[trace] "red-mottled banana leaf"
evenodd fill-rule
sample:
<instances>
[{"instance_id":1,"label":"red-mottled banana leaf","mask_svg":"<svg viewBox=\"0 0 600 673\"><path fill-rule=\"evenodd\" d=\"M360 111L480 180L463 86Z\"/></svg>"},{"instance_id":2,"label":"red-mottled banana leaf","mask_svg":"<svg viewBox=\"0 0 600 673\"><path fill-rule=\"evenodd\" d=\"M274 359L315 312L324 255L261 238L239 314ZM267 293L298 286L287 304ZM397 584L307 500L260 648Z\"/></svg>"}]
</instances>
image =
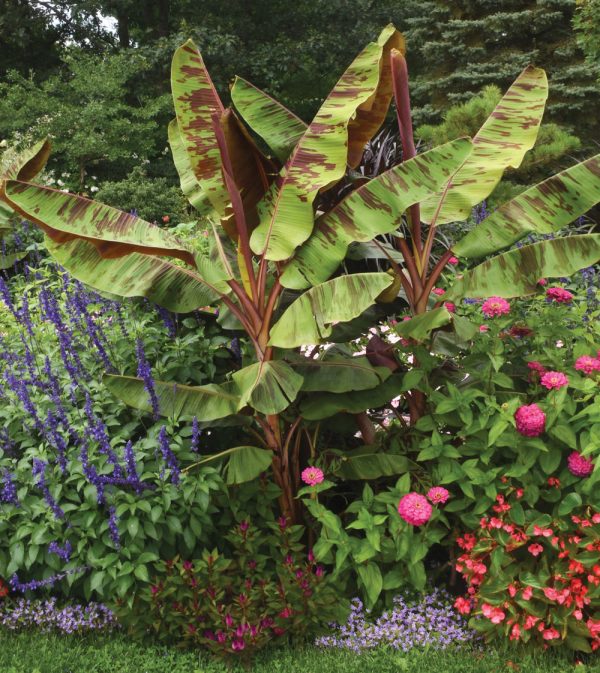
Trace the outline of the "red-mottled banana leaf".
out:
<instances>
[{"instance_id":1,"label":"red-mottled banana leaf","mask_svg":"<svg viewBox=\"0 0 600 673\"><path fill-rule=\"evenodd\" d=\"M307 129L307 124L270 96L242 78L237 77L231 90L231 97L237 111L252 131L260 137L281 163L285 163L294 148Z\"/></svg>"},{"instance_id":2,"label":"red-mottled banana leaf","mask_svg":"<svg viewBox=\"0 0 600 673\"><path fill-rule=\"evenodd\" d=\"M461 169L456 173L446 193L442 192L424 202L421 206L422 219L426 222L434 221L439 224L466 219L473 206L479 203L491 193L508 167L517 168L521 163L525 154L535 144L548 93L547 79L543 70L528 65L509 89L473 139L473 150Z\"/></svg>"},{"instance_id":3,"label":"red-mottled banana leaf","mask_svg":"<svg viewBox=\"0 0 600 673\"><path fill-rule=\"evenodd\" d=\"M379 235L392 232L400 226L403 213L410 206L421 201L442 188L464 161L471 150L471 139L458 139L417 156L381 174L353 192L329 212L318 219L310 237L299 249L294 257L287 265L281 280L284 286L295 289L302 289L324 281L334 272L344 258L351 242L367 242Z\"/></svg>"},{"instance_id":4,"label":"red-mottled banana leaf","mask_svg":"<svg viewBox=\"0 0 600 673\"><path fill-rule=\"evenodd\" d=\"M48 139L44 139L31 147L24 150L17 155L10 159L7 165L3 165L0 174L0 179L4 180L13 179L28 181L37 175L44 167L50 154L51 144Z\"/></svg>"},{"instance_id":5,"label":"red-mottled banana leaf","mask_svg":"<svg viewBox=\"0 0 600 673\"><path fill-rule=\"evenodd\" d=\"M309 237L314 224L313 203L318 192L331 186L342 178L348 165L355 166L359 161L366 143L383 123L392 95L389 55L391 48L403 50L403 39L393 26L388 26L382 33L378 41L370 44L359 54L338 82L297 144L278 177L259 206L260 226L253 232L251 243L254 253L263 254L270 260L284 260L289 258L295 249Z\"/></svg>"},{"instance_id":6,"label":"red-mottled banana leaf","mask_svg":"<svg viewBox=\"0 0 600 673\"><path fill-rule=\"evenodd\" d=\"M59 245L47 237L46 246L53 258L79 280L99 290L123 297L145 297L174 312L187 313L215 302L230 289L223 281L213 277L211 283L194 271L174 264L160 257L145 254L135 253L112 259L107 259L100 256L96 247L87 241L76 239ZM209 274L215 274L216 267L204 262L202 266Z\"/></svg>"},{"instance_id":7,"label":"red-mottled banana leaf","mask_svg":"<svg viewBox=\"0 0 600 673\"><path fill-rule=\"evenodd\" d=\"M600 258L600 234L586 234L544 241L512 250L486 261L467 272L453 284L447 293L450 300L454 300L464 297L481 297L498 296L508 298L532 294L539 291L540 287L537 281L541 278L569 277L577 271L596 263Z\"/></svg>"},{"instance_id":8,"label":"red-mottled banana leaf","mask_svg":"<svg viewBox=\"0 0 600 673\"><path fill-rule=\"evenodd\" d=\"M347 322L356 317L374 303L377 296L394 281L388 273L359 273L338 277L314 287L301 295L288 307L270 331L270 345L286 348L294 348L304 344L317 344L331 336L333 325L338 322Z\"/></svg>"},{"instance_id":9,"label":"red-mottled banana leaf","mask_svg":"<svg viewBox=\"0 0 600 673\"><path fill-rule=\"evenodd\" d=\"M548 234L565 227L600 201L600 154L599 154L566 170L527 190L515 198L501 206L471 231L452 248L456 255L466 258L482 257L503 249L529 234Z\"/></svg>"},{"instance_id":10,"label":"red-mottled banana leaf","mask_svg":"<svg viewBox=\"0 0 600 673\"><path fill-rule=\"evenodd\" d=\"M39 225L50 238L59 244L78 239L82 239L94 244L102 257L115 258L135 252L153 255L176 257L195 267L194 257L186 247L167 231L149 223L136 216L79 196L25 182L11 180L5 183L4 192L7 203L23 216Z\"/></svg>"},{"instance_id":11,"label":"red-mottled banana leaf","mask_svg":"<svg viewBox=\"0 0 600 673\"><path fill-rule=\"evenodd\" d=\"M280 360L265 362L258 362L243 368L233 374L233 379L238 389L240 397L238 409L249 406L264 414L277 414L283 411L295 400L302 385L303 377L292 369L290 365Z\"/></svg>"}]
</instances>

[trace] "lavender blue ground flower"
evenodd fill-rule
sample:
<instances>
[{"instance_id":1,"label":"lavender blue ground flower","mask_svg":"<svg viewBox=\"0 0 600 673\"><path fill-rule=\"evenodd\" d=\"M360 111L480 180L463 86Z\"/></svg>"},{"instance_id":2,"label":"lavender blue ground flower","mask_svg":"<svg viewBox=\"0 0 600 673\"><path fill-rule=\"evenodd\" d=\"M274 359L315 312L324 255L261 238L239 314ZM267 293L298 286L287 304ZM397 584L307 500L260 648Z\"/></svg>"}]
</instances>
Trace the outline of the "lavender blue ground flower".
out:
<instances>
[{"instance_id":1,"label":"lavender blue ground flower","mask_svg":"<svg viewBox=\"0 0 600 673\"><path fill-rule=\"evenodd\" d=\"M87 632L110 631L118 627L117 619L114 614L109 608L102 604L92 602L84 606L76 604L59 607L55 598L42 601L21 598L15 601L5 601L0 608L0 626L12 631L16 631L33 627L45 632L57 632L67 634Z\"/></svg>"},{"instance_id":2,"label":"lavender blue ground flower","mask_svg":"<svg viewBox=\"0 0 600 673\"><path fill-rule=\"evenodd\" d=\"M407 601L402 595L394 598L392 610L385 612L373 622L369 620L362 603L358 598L354 599L347 623L343 625L335 625L331 635L323 636L316 640L316 645L325 648L347 649L359 653L366 650L385 645L397 650L408 651L414 648L425 647L439 649L457 646L473 641L477 637L477 633L468 628L465 620L451 605L449 595L437 589L415 602Z\"/></svg>"}]
</instances>

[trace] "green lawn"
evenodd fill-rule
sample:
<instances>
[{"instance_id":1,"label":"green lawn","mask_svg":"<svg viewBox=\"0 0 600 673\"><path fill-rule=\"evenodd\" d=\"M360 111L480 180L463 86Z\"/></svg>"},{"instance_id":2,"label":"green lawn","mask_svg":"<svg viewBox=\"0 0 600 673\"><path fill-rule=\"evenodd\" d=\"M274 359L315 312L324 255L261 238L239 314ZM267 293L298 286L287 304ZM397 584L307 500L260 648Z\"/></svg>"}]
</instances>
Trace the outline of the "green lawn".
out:
<instances>
[{"instance_id":1,"label":"green lawn","mask_svg":"<svg viewBox=\"0 0 600 673\"><path fill-rule=\"evenodd\" d=\"M589 659L587 664L575 666L573 657L551 653L531 656L514 651L500 652L487 648L483 651L466 651L450 653L430 652L416 652L401 654L383 649L362 655L336 651L322 651L311 647L274 650L261 655L249 669L258 673L501 673L560 673L570 671L577 673L600 673L600 656ZM133 643L122 636L98 637L64 637L27 633L16 635L0 631L0 673L220 673L229 670L218 662L208 662L191 653Z\"/></svg>"}]
</instances>

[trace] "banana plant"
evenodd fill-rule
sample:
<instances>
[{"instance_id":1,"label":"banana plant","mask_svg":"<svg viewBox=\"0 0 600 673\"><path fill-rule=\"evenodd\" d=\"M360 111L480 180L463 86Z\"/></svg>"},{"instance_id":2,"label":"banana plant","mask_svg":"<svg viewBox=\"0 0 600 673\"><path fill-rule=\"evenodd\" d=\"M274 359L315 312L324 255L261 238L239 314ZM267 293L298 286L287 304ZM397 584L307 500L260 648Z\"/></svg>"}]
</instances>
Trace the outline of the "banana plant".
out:
<instances>
[{"instance_id":1,"label":"banana plant","mask_svg":"<svg viewBox=\"0 0 600 673\"><path fill-rule=\"evenodd\" d=\"M354 59L308 125L271 97L239 77L231 89L232 106L226 107L218 96L198 48L189 40L176 51L172 64L172 91L176 116L167 133L184 195L213 227L210 255L200 258L167 231L100 203L31 183L26 172L2 177L0 198L18 213L38 224L46 234L48 251L77 278L95 288L125 297L145 297L180 314L210 305L218 308L225 324L246 332L255 356L223 383L195 387L156 382L160 414L196 418L203 424L239 423L258 445L228 449L230 479L245 480L270 467L280 489L282 514L297 521L301 462L318 451L318 429L323 419L340 414L355 421L366 445L374 444L375 432L367 410L386 405L402 391L414 423L425 408L421 392L409 389L411 379L379 341L370 340L366 356L355 357L343 344L401 303L415 316L398 327L399 334L419 341L452 321L453 315L430 299L432 289L453 254L474 260L501 252L529 233L554 231L566 225L600 200L600 157L595 157L556 176L505 204L453 247L434 260L432 249L438 227L467 218L473 207L488 196L508 167L517 167L536 139L548 92L546 76L540 68L526 67L473 139L463 138L419 154L414 149L404 39L391 24ZM467 272L449 292L449 297L527 294L541 276L564 275L600 259L600 235L591 235L555 240L501 253ZM402 144L402 162L367 180L359 169L365 146L381 127L394 100ZM130 405L145 410L152 408L142 381L134 377L107 375L106 386ZM353 245L375 248L388 267L385 271L348 273L345 261ZM369 476L406 470L405 457L368 452ZM349 456L343 473L362 474ZM326 350L313 348L324 343L342 344ZM311 344L308 358L299 352Z\"/></svg>"}]
</instances>

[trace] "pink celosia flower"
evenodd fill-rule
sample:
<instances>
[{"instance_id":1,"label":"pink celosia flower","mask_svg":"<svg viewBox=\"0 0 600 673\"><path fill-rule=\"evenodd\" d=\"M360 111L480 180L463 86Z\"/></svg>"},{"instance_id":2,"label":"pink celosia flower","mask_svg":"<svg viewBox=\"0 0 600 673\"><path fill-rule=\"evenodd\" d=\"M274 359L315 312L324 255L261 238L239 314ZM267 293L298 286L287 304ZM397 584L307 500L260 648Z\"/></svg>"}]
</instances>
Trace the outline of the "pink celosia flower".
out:
<instances>
[{"instance_id":1,"label":"pink celosia flower","mask_svg":"<svg viewBox=\"0 0 600 673\"><path fill-rule=\"evenodd\" d=\"M555 301L558 303L570 303L573 298L573 294L566 290L562 288L558 287L547 288L546 297L551 300Z\"/></svg>"},{"instance_id":2,"label":"pink celosia flower","mask_svg":"<svg viewBox=\"0 0 600 673\"><path fill-rule=\"evenodd\" d=\"M567 461L569 470L574 476L581 477L587 477L594 471L594 464L589 460L584 457L577 451L573 451L568 457Z\"/></svg>"},{"instance_id":3,"label":"pink celosia flower","mask_svg":"<svg viewBox=\"0 0 600 673\"><path fill-rule=\"evenodd\" d=\"M448 263L452 265L457 265L459 262L458 258L454 256L453 256L449 258Z\"/></svg>"},{"instance_id":4,"label":"pink celosia flower","mask_svg":"<svg viewBox=\"0 0 600 673\"><path fill-rule=\"evenodd\" d=\"M528 437L535 437L541 435L545 428L546 415L536 403L529 405L524 405L518 408L515 414L515 419L517 431L521 434Z\"/></svg>"},{"instance_id":5,"label":"pink celosia flower","mask_svg":"<svg viewBox=\"0 0 600 673\"><path fill-rule=\"evenodd\" d=\"M398 512L402 518L408 523L412 525L419 526L427 522L430 518L433 510L431 505L423 495L413 492L402 497L398 505Z\"/></svg>"},{"instance_id":6,"label":"pink celosia flower","mask_svg":"<svg viewBox=\"0 0 600 673\"><path fill-rule=\"evenodd\" d=\"M479 326L479 332L481 333L485 333L489 331L489 326L484 324L483 324Z\"/></svg>"},{"instance_id":7,"label":"pink celosia flower","mask_svg":"<svg viewBox=\"0 0 600 673\"><path fill-rule=\"evenodd\" d=\"M539 278L537 282L538 285L543 286L547 285L547 280L544 278Z\"/></svg>"},{"instance_id":8,"label":"pink celosia flower","mask_svg":"<svg viewBox=\"0 0 600 673\"><path fill-rule=\"evenodd\" d=\"M553 389L559 389L569 384L568 377L564 373L555 371L550 371L542 374L540 381L541 385L545 387L550 390Z\"/></svg>"},{"instance_id":9,"label":"pink celosia flower","mask_svg":"<svg viewBox=\"0 0 600 673\"><path fill-rule=\"evenodd\" d=\"M454 303L450 302L446 302L445 301L444 306L450 313L455 313L456 309L456 307Z\"/></svg>"},{"instance_id":10,"label":"pink celosia flower","mask_svg":"<svg viewBox=\"0 0 600 673\"><path fill-rule=\"evenodd\" d=\"M500 297L494 296L487 299L482 305L482 312L487 317L501 316L510 312L510 304L506 300Z\"/></svg>"},{"instance_id":11,"label":"pink celosia flower","mask_svg":"<svg viewBox=\"0 0 600 673\"><path fill-rule=\"evenodd\" d=\"M528 550L532 555L536 557L543 552L543 546L539 544L536 543L534 544L529 545Z\"/></svg>"},{"instance_id":12,"label":"pink celosia flower","mask_svg":"<svg viewBox=\"0 0 600 673\"><path fill-rule=\"evenodd\" d=\"M314 486L323 482L324 480L324 475L321 469L317 468L318 467L309 466L302 471L301 476L303 482L311 486Z\"/></svg>"},{"instance_id":13,"label":"pink celosia flower","mask_svg":"<svg viewBox=\"0 0 600 673\"><path fill-rule=\"evenodd\" d=\"M448 490L441 486L437 486L429 489L427 494L427 498L434 504L445 504L450 496Z\"/></svg>"},{"instance_id":14,"label":"pink celosia flower","mask_svg":"<svg viewBox=\"0 0 600 673\"><path fill-rule=\"evenodd\" d=\"M433 287L432 293L438 296L445 294L445 290L441 288L436 288L438 287L434 288Z\"/></svg>"},{"instance_id":15,"label":"pink celosia flower","mask_svg":"<svg viewBox=\"0 0 600 673\"><path fill-rule=\"evenodd\" d=\"M575 363L575 369L583 372L586 374L592 374L593 372L600 371L600 359L591 356L585 355L578 358Z\"/></svg>"}]
</instances>

